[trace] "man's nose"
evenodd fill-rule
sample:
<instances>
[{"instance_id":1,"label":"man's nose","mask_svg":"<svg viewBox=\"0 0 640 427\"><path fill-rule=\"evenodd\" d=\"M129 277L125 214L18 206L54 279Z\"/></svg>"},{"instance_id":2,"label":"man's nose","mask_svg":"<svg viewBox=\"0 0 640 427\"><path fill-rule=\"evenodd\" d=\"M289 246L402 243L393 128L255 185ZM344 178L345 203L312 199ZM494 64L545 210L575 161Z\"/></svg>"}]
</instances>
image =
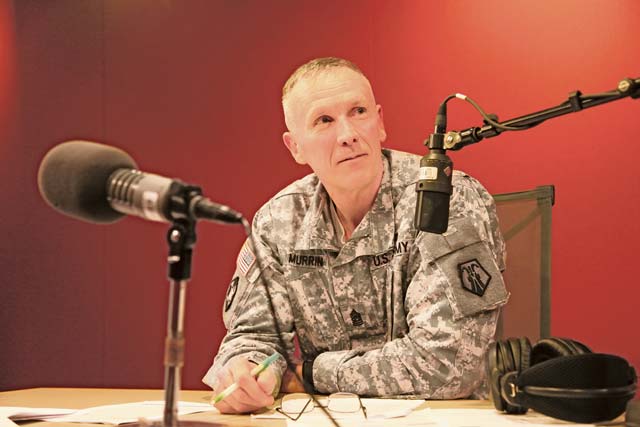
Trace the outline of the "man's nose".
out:
<instances>
[{"instance_id":1,"label":"man's nose","mask_svg":"<svg viewBox=\"0 0 640 427\"><path fill-rule=\"evenodd\" d=\"M350 145L358 141L358 136L357 132L355 128L348 118L338 120L338 133L337 135L339 144L344 145Z\"/></svg>"}]
</instances>

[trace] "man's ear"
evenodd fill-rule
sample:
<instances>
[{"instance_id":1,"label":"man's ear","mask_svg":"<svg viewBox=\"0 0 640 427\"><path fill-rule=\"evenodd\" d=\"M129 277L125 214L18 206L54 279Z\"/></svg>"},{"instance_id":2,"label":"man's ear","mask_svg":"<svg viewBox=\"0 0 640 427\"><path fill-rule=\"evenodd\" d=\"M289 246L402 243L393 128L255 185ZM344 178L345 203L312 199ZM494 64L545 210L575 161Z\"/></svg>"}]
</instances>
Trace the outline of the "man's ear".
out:
<instances>
[{"instance_id":1,"label":"man's ear","mask_svg":"<svg viewBox=\"0 0 640 427\"><path fill-rule=\"evenodd\" d=\"M283 141L285 145L290 152L295 161L299 164L303 165L307 163L304 159L304 157L299 147L297 142L293 136L292 136L291 132L288 131L283 133Z\"/></svg>"},{"instance_id":2,"label":"man's ear","mask_svg":"<svg viewBox=\"0 0 640 427\"><path fill-rule=\"evenodd\" d=\"M377 111L379 118L378 117L379 122L378 125L380 138L380 142L384 142L386 140L387 136L386 131L384 126L383 115L383 110L381 105L377 105Z\"/></svg>"}]
</instances>

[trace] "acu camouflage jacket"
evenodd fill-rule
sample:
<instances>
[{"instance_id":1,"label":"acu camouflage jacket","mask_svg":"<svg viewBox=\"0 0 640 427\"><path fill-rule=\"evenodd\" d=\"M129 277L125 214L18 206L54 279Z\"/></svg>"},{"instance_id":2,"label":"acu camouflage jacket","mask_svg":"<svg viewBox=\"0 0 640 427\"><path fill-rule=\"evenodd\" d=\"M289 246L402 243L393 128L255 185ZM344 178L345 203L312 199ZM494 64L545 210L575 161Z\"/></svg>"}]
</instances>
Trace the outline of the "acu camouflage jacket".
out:
<instances>
[{"instance_id":1,"label":"acu camouflage jacket","mask_svg":"<svg viewBox=\"0 0 640 427\"><path fill-rule=\"evenodd\" d=\"M280 348L259 276L261 271L247 242L239 254L236 272L227 292L223 316L227 332L212 366L202 381L215 388L217 371L232 358L242 355L257 363L274 352L293 352L293 336L297 334L303 358L313 360L313 380L318 393L344 391L366 396L414 395L426 398L449 399L471 396L484 380L484 354L494 335L499 308L508 298L501 274L505 259L505 246L498 226L493 198L474 178L454 170L449 227L444 235L417 232L413 225L416 198L415 185L421 156L384 149L383 153L384 171L381 187L372 207L347 242L341 245L331 219L328 194L315 175L311 174L285 188L264 205L254 217L253 228L265 278L273 298L277 317L287 349ZM280 358L278 369L283 372L285 365Z\"/></svg>"}]
</instances>

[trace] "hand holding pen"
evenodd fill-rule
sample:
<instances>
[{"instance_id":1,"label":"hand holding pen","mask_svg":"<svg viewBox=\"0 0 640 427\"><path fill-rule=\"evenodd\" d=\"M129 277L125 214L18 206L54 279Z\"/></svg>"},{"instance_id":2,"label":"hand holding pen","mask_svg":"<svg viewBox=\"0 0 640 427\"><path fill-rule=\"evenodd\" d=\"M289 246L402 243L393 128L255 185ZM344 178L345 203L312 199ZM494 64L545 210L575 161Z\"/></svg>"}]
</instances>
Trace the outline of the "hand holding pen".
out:
<instances>
[{"instance_id":1,"label":"hand holding pen","mask_svg":"<svg viewBox=\"0 0 640 427\"><path fill-rule=\"evenodd\" d=\"M279 354L275 353L256 366L255 364L243 358L235 359L222 369L218 375L219 380L211 402L221 413L246 413L273 404L274 400L273 395L274 389L280 384L274 369L268 369L269 365L278 358Z\"/></svg>"}]
</instances>

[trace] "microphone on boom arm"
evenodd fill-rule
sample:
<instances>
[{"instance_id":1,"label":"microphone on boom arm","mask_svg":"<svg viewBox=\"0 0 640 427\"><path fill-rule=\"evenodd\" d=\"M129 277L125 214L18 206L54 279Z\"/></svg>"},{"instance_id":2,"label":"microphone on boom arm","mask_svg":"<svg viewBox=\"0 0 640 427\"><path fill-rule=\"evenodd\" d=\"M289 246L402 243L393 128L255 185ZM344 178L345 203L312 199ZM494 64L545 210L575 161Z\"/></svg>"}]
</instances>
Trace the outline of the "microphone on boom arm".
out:
<instances>
[{"instance_id":1,"label":"microphone on boom arm","mask_svg":"<svg viewBox=\"0 0 640 427\"><path fill-rule=\"evenodd\" d=\"M440 234L444 233L448 227L449 205L452 188L453 163L446 153L444 146L444 142L447 120L446 116L447 112L446 105L447 99L439 108L436 118L434 132L425 143L429 148L429 153L422 157L420 164L419 175L416 185L417 198L414 224L417 230Z\"/></svg>"}]
</instances>

